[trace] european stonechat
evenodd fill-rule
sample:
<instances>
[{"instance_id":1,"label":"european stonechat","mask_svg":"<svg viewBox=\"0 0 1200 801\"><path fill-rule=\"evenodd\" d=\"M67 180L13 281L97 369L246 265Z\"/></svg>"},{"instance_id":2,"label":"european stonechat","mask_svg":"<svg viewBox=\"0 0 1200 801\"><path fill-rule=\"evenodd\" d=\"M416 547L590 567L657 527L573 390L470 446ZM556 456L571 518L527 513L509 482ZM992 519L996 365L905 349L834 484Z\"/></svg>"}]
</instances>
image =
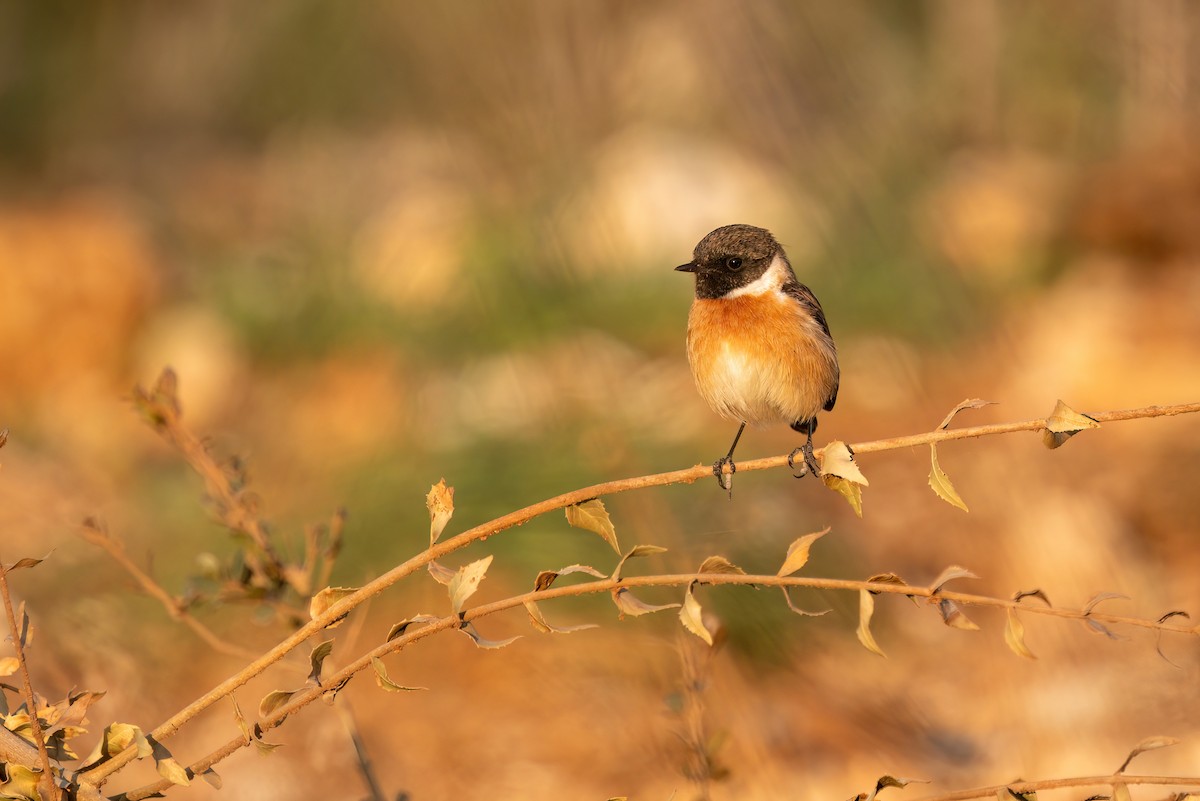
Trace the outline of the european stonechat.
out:
<instances>
[{"instance_id":1,"label":"european stonechat","mask_svg":"<svg viewBox=\"0 0 1200 801\"><path fill-rule=\"evenodd\" d=\"M798 281L782 247L768 230L741 224L720 227L701 239L693 253L693 260L675 269L695 274L695 297L688 317L687 357L699 392L720 417L741 422L728 454L714 463L713 471L723 489L731 490L734 451L747 423L756 426L784 423L807 436L805 444L792 451L787 462L794 468L795 455L803 453L807 473L821 473L813 455L812 437L817 425L817 413L835 408L840 376L836 350L822 308L810 289Z\"/></svg>"}]
</instances>

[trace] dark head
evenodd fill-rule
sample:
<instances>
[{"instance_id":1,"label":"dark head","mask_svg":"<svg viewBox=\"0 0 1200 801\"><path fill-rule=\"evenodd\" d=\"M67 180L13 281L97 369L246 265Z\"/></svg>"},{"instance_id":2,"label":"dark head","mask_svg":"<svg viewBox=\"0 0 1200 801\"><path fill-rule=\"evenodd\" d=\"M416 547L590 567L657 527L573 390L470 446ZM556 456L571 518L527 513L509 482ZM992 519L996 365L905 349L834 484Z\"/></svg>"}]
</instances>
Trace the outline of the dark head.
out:
<instances>
[{"instance_id":1,"label":"dark head","mask_svg":"<svg viewBox=\"0 0 1200 801\"><path fill-rule=\"evenodd\" d=\"M696 273L696 297L706 299L719 298L736 289L747 286L763 276L778 255L790 274L790 269L782 248L768 230L748 225L739 224L721 227L708 234L696 245L691 262L678 266L675 270Z\"/></svg>"}]
</instances>

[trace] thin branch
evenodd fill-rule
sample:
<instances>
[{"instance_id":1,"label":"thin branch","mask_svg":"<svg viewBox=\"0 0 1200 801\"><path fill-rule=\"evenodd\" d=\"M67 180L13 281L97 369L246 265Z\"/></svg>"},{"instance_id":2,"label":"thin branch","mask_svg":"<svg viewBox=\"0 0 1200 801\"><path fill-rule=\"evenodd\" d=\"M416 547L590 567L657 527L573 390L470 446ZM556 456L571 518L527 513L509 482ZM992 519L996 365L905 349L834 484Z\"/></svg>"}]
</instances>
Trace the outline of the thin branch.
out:
<instances>
[{"instance_id":1,"label":"thin branch","mask_svg":"<svg viewBox=\"0 0 1200 801\"><path fill-rule=\"evenodd\" d=\"M38 708L29 673L25 654L21 628L17 620L10 594L7 575L10 569L0 561L0 596L2 596L17 661L22 679L22 688L27 708L32 734L42 771L42 775L38 783L39 792L48 799L56 799L61 796L54 782L51 761L45 742L45 737L38 715Z\"/></svg>"},{"instance_id":2,"label":"thin branch","mask_svg":"<svg viewBox=\"0 0 1200 801\"><path fill-rule=\"evenodd\" d=\"M323 686L306 688L295 694L288 703L256 722L255 731L263 733L279 726L288 717L321 697L329 686L338 686L372 665L372 660L400 650L410 644L442 631L456 629L468 622L533 602L612 591L618 588L661 586L689 586L693 581L709 585L745 585L799 587L830 590L867 590L880 593L952 600L960 604L998 608L1019 608L1026 613L1081 620L1092 619L1114 624L1124 624L1181 634L1200 635L1200 627L1183 627L1152 620L1088 611L1021 604L1017 601L915 586L867 581L789 576L705 573L643 576L601 579L577 584L532 591L474 607L461 614L451 614L410 630L390 641L381 644L328 677ZM191 765L191 769L196 776L249 744L244 736L239 735ZM131 790L125 794L128 801L138 801L168 788L171 784L164 780Z\"/></svg>"},{"instance_id":3,"label":"thin branch","mask_svg":"<svg viewBox=\"0 0 1200 801\"><path fill-rule=\"evenodd\" d=\"M179 711L151 733L160 742L171 736L183 725L207 708L271 666L310 637L360 604L433 561L470 544L548 513L594 498L643 488L693 482L712 477L711 466L698 465L685 469L606 482L561 494L504 515L441 541L390 570L335 604L245 667ZM860 454L908 448L916 445L1024 431L1038 431L1046 428L1047 420L1043 418L1012 423L953 429L852 444L853 452ZM1157 406L1089 414L1092 419L1103 422L1159 417L1200 412L1200 402L1173 406ZM136 750L130 747L110 760L84 773L81 778L86 783L98 786L135 758ZM739 472L777 468L787 465L787 457L782 455L737 463Z\"/></svg>"},{"instance_id":4,"label":"thin branch","mask_svg":"<svg viewBox=\"0 0 1200 801\"><path fill-rule=\"evenodd\" d=\"M913 801L966 801L970 799L983 798L995 799L998 794L1010 790L1014 793L1020 795L1043 790L1105 786L1116 784L1131 784L1165 786L1185 786L1200 787L1200 777L1179 777L1115 774L1107 776L1078 777L1031 781L1017 781L1012 783L964 790L941 795L926 796Z\"/></svg>"},{"instance_id":5,"label":"thin branch","mask_svg":"<svg viewBox=\"0 0 1200 801\"><path fill-rule=\"evenodd\" d=\"M159 601L170 617L183 623L212 648L219 653L244 659L254 659L256 652L228 643L192 615L179 600L173 596L152 577L139 567L125 552L123 542L106 531L95 521L89 519L84 521L80 534L85 540L101 548L135 579L145 593Z\"/></svg>"}]
</instances>

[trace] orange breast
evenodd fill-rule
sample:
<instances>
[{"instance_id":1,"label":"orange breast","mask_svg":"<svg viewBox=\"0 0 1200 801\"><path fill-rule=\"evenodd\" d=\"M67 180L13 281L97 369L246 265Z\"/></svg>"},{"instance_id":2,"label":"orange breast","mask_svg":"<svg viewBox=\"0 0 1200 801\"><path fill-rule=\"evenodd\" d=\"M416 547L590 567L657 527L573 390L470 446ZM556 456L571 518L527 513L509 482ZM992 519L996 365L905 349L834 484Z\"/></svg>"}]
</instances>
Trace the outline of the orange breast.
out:
<instances>
[{"instance_id":1,"label":"orange breast","mask_svg":"<svg viewBox=\"0 0 1200 801\"><path fill-rule=\"evenodd\" d=\"M754 424L791 423L813 417L821 410L837 379L836 353L817 322L796 303L778 291L764 294L721 299L695 299L690 312L687 339L689 361L699 392L719 416Z\"/></svg>"}]
</instances>

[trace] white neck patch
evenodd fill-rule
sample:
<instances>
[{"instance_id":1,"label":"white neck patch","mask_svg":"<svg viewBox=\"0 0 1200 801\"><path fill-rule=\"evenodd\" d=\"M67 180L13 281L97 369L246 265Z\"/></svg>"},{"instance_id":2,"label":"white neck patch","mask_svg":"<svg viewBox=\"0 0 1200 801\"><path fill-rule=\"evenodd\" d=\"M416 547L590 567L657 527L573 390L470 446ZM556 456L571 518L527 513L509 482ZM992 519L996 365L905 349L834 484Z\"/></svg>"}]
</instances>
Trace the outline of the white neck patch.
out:
<instances>
[{"instance_id":1,"label":"white neck patch","mask_svg":"<svg viewBox=\"0 0 1200 801\"><path fill-rule=\"evenodd\" d=\"M758 278L749 284L732 290L722 297L727 298L733 298L750 295L762 295L779 289L789 277L789 272L785 262L780 254L775 254L767 270Z\"/></svg>"}]
</instances>

